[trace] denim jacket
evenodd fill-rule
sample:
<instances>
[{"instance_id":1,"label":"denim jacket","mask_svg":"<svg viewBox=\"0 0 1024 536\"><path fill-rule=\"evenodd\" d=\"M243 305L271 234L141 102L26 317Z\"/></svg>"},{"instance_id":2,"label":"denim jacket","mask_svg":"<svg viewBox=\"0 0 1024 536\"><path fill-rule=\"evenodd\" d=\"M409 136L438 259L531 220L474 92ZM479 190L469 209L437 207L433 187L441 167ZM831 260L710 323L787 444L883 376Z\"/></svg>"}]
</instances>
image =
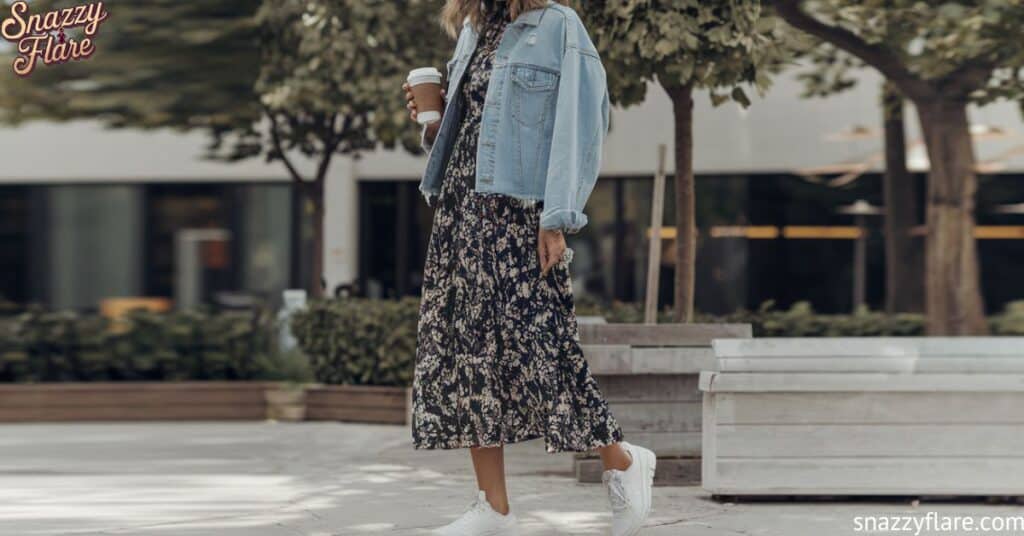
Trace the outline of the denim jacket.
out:
<instances>
[{"instance_id":1,"label":"denim jacket","mask_svg":"<svg viewBox=\"0 0 1024 536\"><path fill-rule=\"evenodd\" d=\"M502 194L530 202L543 201L540 228L576 232L588 222L582 210L594 187L600 168L602 145L609 126L609 101L605 71L598 54L577 14L570 8L550 2L547 7L523 13L509 25L497 50L485 103L478 143L475 188L476 192ZM478 34L467 21L461 32L453 57L448 64L448 100L440 127L433 143L423 142L429 156L420 188L429 203L438 194L459 128L463 99L459 87L477 43Z\"/></svg>"}]
</instances>

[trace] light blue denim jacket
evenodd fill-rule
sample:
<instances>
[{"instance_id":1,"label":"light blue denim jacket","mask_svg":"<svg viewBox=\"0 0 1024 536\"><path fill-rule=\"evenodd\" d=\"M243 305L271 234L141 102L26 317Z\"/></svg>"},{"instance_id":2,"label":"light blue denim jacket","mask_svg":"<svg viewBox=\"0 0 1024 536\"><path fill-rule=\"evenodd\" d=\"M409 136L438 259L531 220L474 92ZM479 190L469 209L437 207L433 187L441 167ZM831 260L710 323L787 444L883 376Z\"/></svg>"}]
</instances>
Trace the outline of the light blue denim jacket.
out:
<instances>
[{"instance_id":1,"label":"light blue denim jacket","mask_svg":"<svg viewBox=\"0 0 1024 536\"><path fill-rule=\"evenodd\" d=\"M475 191L482 193L502 194L528 201L544 201L540 224L542 228L576 232L589 221L582 210L594 187L600 168L602 145L609 126L609 101L605 72L598 54L577 14L570 8L550 2L548 7L523 13L508 27L496 52L484 108L478 144ZM429 156L420 187L429 204L438 194L458 131L463 100L459 86L477 44L478 34L467 21L460 34L452 60L448 64L448 101L438 133L432 145L423 140Z\"/></svg>"}]
</instances>

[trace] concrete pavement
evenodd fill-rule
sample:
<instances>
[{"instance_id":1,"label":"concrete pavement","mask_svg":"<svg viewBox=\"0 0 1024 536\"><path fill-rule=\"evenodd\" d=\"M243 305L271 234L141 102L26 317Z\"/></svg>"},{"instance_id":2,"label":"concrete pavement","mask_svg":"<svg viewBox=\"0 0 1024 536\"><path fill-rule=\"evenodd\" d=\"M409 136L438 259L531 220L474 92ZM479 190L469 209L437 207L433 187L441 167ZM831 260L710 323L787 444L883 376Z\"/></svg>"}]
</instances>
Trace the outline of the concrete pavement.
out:
<instances>
[{"instance_id":1,"label":"concrete pavement","mask_svg":"<svg viewBox=\"0 0 1024 536\"><path fill-rule=\"evenodd\" d=\"M237 536L419 535L459 515L473 498L474 483L466 452L414 452L406 428L325 423L278 424L274 423L140 423L136 424L0 425L0 536L99 535ZM699 488L656 488L654 512L644 536L703 536L707 535L806 536L855 534L854 516L920 515L933 511L946 515L1005 516L1022 514L1020 506L967 503L913 505L901 502L719 504L708 499ZM602 486L577 484L570 476L571 456L546 454L541 443L533 442L511 447L507 456L513 504L521 519L524 535L606 535L609 516Z\"/></svg>"}]
</instances>

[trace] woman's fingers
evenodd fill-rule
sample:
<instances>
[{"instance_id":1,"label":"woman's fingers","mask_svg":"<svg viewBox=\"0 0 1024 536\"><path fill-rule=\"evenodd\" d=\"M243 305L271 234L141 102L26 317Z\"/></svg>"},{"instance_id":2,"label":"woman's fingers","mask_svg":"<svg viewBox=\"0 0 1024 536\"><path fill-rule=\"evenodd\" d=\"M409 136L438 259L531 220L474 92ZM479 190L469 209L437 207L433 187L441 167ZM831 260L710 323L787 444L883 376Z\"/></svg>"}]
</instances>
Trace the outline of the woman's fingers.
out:
<instances>
[{"instance_id":1,"label":"woman's fingers","mask_svg":"<svg viewBox=\"0 0 1024 536\"><path fill-rule=\"evenodd\" d=\"M545 276L559 261L562 253L556 244L549 244L547 248L546 261L543 271Z\"/></svg>"},{"instance_id":2,"label":"woman's fingers","mask_svg":"<svg viewBox=\"0 0 1024 536\"><path fill-rule=\"evenodd\" d=\"M406 81L402 86L407 102L407 108L410 112L410 117L413 121L417 120L418 111L415 103L414 96L408 83Z\"/></svg>"},{"instance_id":3,"label":"woman's fingers","mask_svg":"<svg viewBox=\"0 0 1024 536\"><path fill-rule=\"evenodd\" d=\"M547 276L551 269L555 264L555 263L551 257L549 256L546 263L543 266L542 272L542 276Z\"/></svg>"},{"instance_id":4,"label":"woman's fingers","mask_svg":"<svg viewBox=\"0 0 1024 536\"><path fill-rule=\"evenodd\" d=\"M566 247L564 238L560 233L556 233L541 231L538 242L538 247L540 251L540 263L542 276L546 276L550 269L556 265L561 259Z\"/></svg>"},{"instance_id":5,"label":"woman's fingers","mask_svg":"<svg viewBox=\"0 0 1024 536\"><path fill-rule=\"evenodd\" d=\"M418 109L417 108L414 100L409 97L412 95L407 93L407 97L408 101L406 107L410 112L410 116L413 121L416 121L418 113Z\"/></svg>"}]
</instances>

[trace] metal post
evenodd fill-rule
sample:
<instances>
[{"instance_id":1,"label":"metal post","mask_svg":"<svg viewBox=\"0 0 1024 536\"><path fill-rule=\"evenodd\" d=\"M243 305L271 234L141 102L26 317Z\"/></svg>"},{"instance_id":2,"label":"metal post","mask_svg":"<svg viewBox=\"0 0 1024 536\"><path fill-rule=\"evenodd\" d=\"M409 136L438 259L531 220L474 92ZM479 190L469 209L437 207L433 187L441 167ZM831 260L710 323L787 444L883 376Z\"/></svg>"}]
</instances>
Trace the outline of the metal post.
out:
<instances>
[{"instance_id":1,"label":"metal post","mask_svg":"<svg viewBox=\"0 0 1024 536\"><path fill-rule=\"evenodd\" d=\"M661 252L662 245L661 234L663 220L666 172L667 146L661 143L658 147L658 166L653 188L652 197L651 222L649 242L648 269L644 320L646 324L657 324L658 295L660 282Z\"/></svg>"},{"instance_id":2,"label":"metal post","mask_svg":"<svg viewBox=\"0 0 1024 536\"><path fill-rule=\"evenodd\" d=\"M867 303L866 297L867 273L867 251L868 229L865 215L858 215L855 219L858 232L858 236L855 242L854 259L853 307L855 311L859 308Z\"/></svg>"}]
</instances>

